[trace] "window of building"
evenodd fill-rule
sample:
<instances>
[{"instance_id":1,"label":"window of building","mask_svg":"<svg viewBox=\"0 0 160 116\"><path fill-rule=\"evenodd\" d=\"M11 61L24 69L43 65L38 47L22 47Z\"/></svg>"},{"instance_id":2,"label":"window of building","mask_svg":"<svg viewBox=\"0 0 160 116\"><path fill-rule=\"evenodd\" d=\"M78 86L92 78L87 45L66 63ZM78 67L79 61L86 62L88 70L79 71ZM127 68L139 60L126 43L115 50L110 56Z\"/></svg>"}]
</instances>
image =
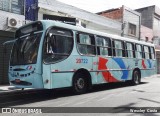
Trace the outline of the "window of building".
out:
<instances>
[{"instance_id":1,"label":"window of building","mask_svg":"<svg viewBox=\"0 0 160 116\"><path fill-rule=\"evenodd\" d=\"M96 38L96 42L98 55L112 56L110 55L112 55L111 46L111 42L110 38L97 36Z\"/></svg>"},{"instance_id":2,"label":"window of building","mask_svg":"<svg viewBox=\"0 0 160 116\"><path fill-rule=\"evenodd\" d=\"M127 43L129 42L126 43L127 53L129 58L134 58L134 50L133 43Z\"/></svg>"},{"instance_id":3,"label":"window of building","mask_svg":"<svg viewBox=\"0 0 160 116\"><path fill-rule=\"evenodd\" d=\"M79 33L77 38L77 42L78 46L77 44L79 52L83 55L95 55L96 54L95 43L95 39L93 35L91 35L83 33Z\"/></svg>"},{"instance_id":4,"label":"window of building","mask_svg":"<svg viewBox=\"0 0 160 116\"><path fill-rule=\"evenodd\" d=\"M136 44L136 53L135 51L136 55L136 58L138 58L142 59L143 58L142 45Z\"/></svg>"},{"instance_id":5,"label":"window of building","mask_svg":"<svg viewBox=\"0 0 160 116\"><path fill-rule=\"evenodd\" d=\"M13 13L17 14L24 15L24 0L0 0L0 10L1 10Z\"/></svg>"},{"instance_id":6,"label":"window of building","mask_svg":"<svg viewBox=\"0 0 160 116\"><path fill-rule=\"evenodd\" d=\"M129 23L129 27L128 32L129 35L136 36L136 25Z\"/></svg>"}]
</instances>

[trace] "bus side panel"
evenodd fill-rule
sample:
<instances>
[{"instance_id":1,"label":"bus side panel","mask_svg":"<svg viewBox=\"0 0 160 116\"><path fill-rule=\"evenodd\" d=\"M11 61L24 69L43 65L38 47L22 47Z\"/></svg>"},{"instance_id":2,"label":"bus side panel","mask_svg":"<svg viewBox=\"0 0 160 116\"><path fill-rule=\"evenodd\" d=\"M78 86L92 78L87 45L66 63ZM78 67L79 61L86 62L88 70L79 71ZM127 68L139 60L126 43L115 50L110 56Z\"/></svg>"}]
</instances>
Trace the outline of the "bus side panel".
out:
<instances>
[{"instance_id":1,"label":"bus side panel","mask_svg":"<svg viewBox=\"0 0 160 116\"><path fill-rule=\"evenodd\" d=\"M157 74L157 66L156 62L157 64L156 60L151 60L152 62L152 67L153 69L151 73L153 74L151 75L153 75Z\"/></svg>"},{"instance_id":2,"label":"bus side panel","mask_svg":"<svg viewBox=\"0 0 160 116\"><path fill-rule=\"evenodd\" d=\"M92 74L94 75L92 76L97 77L97 83L92 83L94 84L107 83L112 82L116 82L125 80L129 80L128 77L129 79L130 72L128 68L128 61L127 59L112 57L99 56L98 59L97 57L98 62L96 62L96 58L94 58L93 63L93 70L94 70L97 72ZM131 76L130 77L131 79Z\"/></svg>"},{"instance_id":3,"label":"bus side panel","mask_svg":"<svg viewBox=\"0 0 160 116\"><path fill-rule=\"evenodd\" d=\"M56 88L71 87L72 85L72 81L73 73L62 73L64 74L60 73L54 73L50 74L52 75L51 79L52 77L51 88Z\"/></svg>"},{"instance_id":4,"label":"bus side panel","mask_svg":"<svg viewBox=\"0 0 160 116\"><path fill-rule=\"evenodd\" d=\"M50 65L43 64L43 74L42 72L43 81L42 79L44 86L44 88L49 89L51 89L51 80L52 82L51 77L51 70ZM47 81L48 81L48 82L47 83Z\"/></svg>"},{"instance_id":5,"label":"bus side panel","mask_svg":"<svg viewBox=\"0 0 160 116\"><path fill-rule=\"evenodd\" d=\"M136 63L136 60L132 58L128 58L127 61L128 59L128 71L129 69L128 79L126 80L132 80L132 76L134 68L135 68L138 63Z\"/></svg>"},{"instance_id":6,"label":"bus side panel","mask_svg":"<svg viewBox=\"0 0 160 116\"><path fill-rule=\"evenodd\" d=\"M116 82L125 80L129 80L130 72L128 68L129 67L128 65L128 61L127 59L112 57L114 58L110 57L105 57L99 56L98 61L97 69L95 68L94 70L98 70L97 74L95 74L95 76L97 75L97 84L102 83Z\"/></svg>"},{"instance_id":7,"label":"bus side panel","mask_svg":"<svg viewBox=\"0 0 160 116\"><path fill-rule=\"evenodd\" d=\"M106 57L99 56L98 60L98 64L97 69L98 69L97 76L97 82L99 83L103 83L116 82L121 81L121 77L122 77L124 71L122 71L118 63L120 62L118 61L122 61L119 63L125 63L121 60L123 59L118 58Z\"/></svg>"},{"instance_id":8,"label":"bus side panel","mask_svg":"<svg viewBox=\"0 0 160 116\"><path fill-rule=\"evenodd\" d=\"M94 66L94 69L96 72L94 76L97 77L97 83L95 84L107 83L111 82L115 80L116 80L112 75L112 69L111 71L112 67L112 58L111 57L99 56L98 55L97 62L92 63L94 64L93 68Z\"/></svg>"},{"instance_id":9,"label":"bus side panel","mask_svg":"<svg viewBox=\"0 0 160 116\"><path fill-rule=\"evenodd\" d=\"M70 55L68 58L60 62L53 64L51 64L51 69L52 73L51 74L51 80L52 80L51 84L52 88L55 88L68 87L72 86L72 80L74 73L80 69L85 69L89 71L90 72L93 68L92 69L93 65L92 66L93 62L93 57L84 56L74 55Z\"/></svg>"},{"instance_id":10,"label":"bus side panel","mask_svg":"<svg viewBox=\"0 0 160 116\"><path fill-rule=\"evenodd\" d=\"M113 72L113 76L116 77L117 80L120 81L124 81L128 79L129 72L128 67L128 63L127 59L115 57L111 59L113 60L112 66Z\"/></svg>"},{"instance_id":11,"label":"bus side panel","mask_svg":"<svg viewBox=\"0 0 160 116\"><path fill-rule=\"evenodd\" d=\"M51 64L51 88L57 88L68 87L72 86L72 78L74 73L73 72L72 70L71 72L72 65L72 60L68 61L70 60L66 60L53 64ZM70 59L69 57L68 59ZM70 64L69 62L70 62L71 62Z\"/></svg>"},{"instance_id":12,"label":"bus side panel","mask_svg":"<svg viewBox=\"0 0 160 116\"><path fill-rule=\"evenodd\" d=\"M142 61L141 65L142 65L141 75L142 79L144 77L148 77L156 73L155 68L155 64L156 66L155 61L156 60L146 59L142 59Z\"/></svg>"},{"instance_id":13,"label":"bus side panel","mask_svg":"<svg viewBox=\"0 0 160 116\"><path fill-rule=\"evenodd\" d=\"M93 63L92 61L93 69L92 71L94 72L90 72L91 76L92 85L93 84L97 84L98 82L98 70L97 72L98 68L98 57L96 56L94 57L93 58Z\"/></svg>"}]
</instances>

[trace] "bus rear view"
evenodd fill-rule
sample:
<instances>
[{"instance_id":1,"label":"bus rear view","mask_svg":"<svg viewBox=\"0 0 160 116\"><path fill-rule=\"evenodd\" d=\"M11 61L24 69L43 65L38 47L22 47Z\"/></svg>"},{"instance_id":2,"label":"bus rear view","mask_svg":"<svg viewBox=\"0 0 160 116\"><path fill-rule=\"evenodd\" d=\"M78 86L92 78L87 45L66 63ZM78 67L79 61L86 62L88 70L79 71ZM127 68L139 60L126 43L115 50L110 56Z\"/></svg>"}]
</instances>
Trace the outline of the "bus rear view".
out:
<instances>
[{"instance_id":1,"label":"bus rear view","mask_svg":"<svg viewBox=\"0 0 160 116\"><path fill-rule=\"evenodd\" d=\"M16 85L17 87L24 88L43 88L42 80L41 76L41 72L39 68L37 67L40 67L40 64L36 63L38 62L37 57L38 59L38 55L39 47L40 43L43 32L43 26L41 22L37 22L30 24L20 28L16 31L15 36L16 41L15 42L12 49L10 61L9 72L9 76L10 84L12 85ZM36 82L37 80L37 84Z\"/></svg>"}]
</instances>

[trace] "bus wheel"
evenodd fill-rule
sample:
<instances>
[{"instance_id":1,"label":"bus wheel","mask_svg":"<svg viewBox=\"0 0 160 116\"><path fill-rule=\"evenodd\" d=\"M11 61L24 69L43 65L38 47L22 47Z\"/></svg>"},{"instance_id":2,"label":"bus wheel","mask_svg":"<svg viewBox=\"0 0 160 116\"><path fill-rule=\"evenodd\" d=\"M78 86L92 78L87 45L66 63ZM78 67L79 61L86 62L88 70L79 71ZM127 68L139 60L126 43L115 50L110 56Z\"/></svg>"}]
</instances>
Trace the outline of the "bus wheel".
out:
<instances>
[{"instance_id":1,"label":"bus wheel","mask_svg":"<svg viewBox=\"0 0 160 116\"><path fill-rule=\"evenodd\" d=\"M73 81L73 92L76 94L81 94L86 93L87 89L87 81L84 74L78 73L74 76Z\"/></svg>"},{"instance_id":2,"label":"bus wheel","mask_svg":"<svg viewBox=\"0 0 160 116\"><path fill-rule=\"evenodd\" d=\"M140 74L139 71L135 70L133 73L132 82L133 85L137 85L140 84L141 80Z\"/></svg>"}]
</instances>

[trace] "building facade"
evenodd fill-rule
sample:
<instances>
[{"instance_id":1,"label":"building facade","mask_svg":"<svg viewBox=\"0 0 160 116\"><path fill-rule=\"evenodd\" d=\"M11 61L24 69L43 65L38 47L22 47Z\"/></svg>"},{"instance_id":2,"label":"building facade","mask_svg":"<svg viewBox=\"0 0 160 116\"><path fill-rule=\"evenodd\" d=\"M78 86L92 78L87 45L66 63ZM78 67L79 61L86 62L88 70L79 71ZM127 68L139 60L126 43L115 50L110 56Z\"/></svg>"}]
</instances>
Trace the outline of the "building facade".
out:
<instances>
[{"instance_id":1,"label":"building facade","mask_svg":"<svg viewBox=\"0 0 160 116\"><path fill-rule=\"evenodd\" d=\"M40 20L44 19L44 15L50 15L54 17L58 16L71 18L75 18L76 20L76 25L91 29L97 30L98 31L110 33L114 34L121 35L121 27L122 23L111 19L100 16L96 14L92 13L89 12L75 7L70 5L65 4L55 0L39 0L39 4L38 5L39 9L38 16L38 20Z\"/></svg>"},{"instance_id":2,"label":"building facade","mask_svg":"<svg viewBox=\"0 0 160 116\"><path fill-rule=\"evenodd\" d=\"M10 31L14 32L16 28L17 28L23 25L24 21L25 21L24 10L24 0L0 0L0 30Z\"/></svg>"},{"instance_id":3,"label":"building facade","mask_svg":"<svg viewBox=\"0 0 160 116\"><path fill-rule=\"evenodd\" d=\"M3 43L10 40L13 40L14 36L14 33L17 28L23 25L25 21L24 10L24 0L0 0L0 84L4 84L8 83L8 70L9 60L10 52L12 45L3 46Z\"/></svg>"},{"instance_id":4,"label":"building facade","mask_svg":"<svg viewBox=\"0 0 160 116\"><path fill-rule=\"evenodd\" d=\"M112 9L104 11L97 13L98 14L102 16L107 17L113 19L122 23L121 27L122 31L121 36L128 37L133 39L137 39L140 40L141 34L140 35L141 25L141 14L135 11L124 6L122 6L122 7L114 9Z\"/></svg>"},{"instance_id":5,"label":"building facade","mask_svg":"<svg viewBox=\"0 0 160 116\"><path fill-rule=\"evenodd\" d=\"M160 8L159 8L154 5L153 6L143 7L145 8L136 9L137 12L141 13L141 21L142 25L143 25L153 30L153 43L155 44L156 48L157 64L157 71L160 75Z\"/></svg>"},{"instance_id":6,"label":"building facade","mask_svg":"<svg viewBox=\"0 0 160 116\"><path fill-rule=\"evenodd\" d=\"M160 9L154 5L155 6L143 7L145 8L136 9L137 12L141 13L142 17L142 21L141 19L142 25L143 25L153 30L153 36L154 34L153 40L156 41L155 43L154 41L155 45L157 41L157 45L159 45L159 42L158 42L160 39Z\"/></svg>"},{"instance_id":7,"label":"building facade","mask_svg":"<svg viewBox=\"0 0 160 116\"><path fill-rule=\"evenodd\" d=\"M143 41L151 43L153 43L153 36L154 38L153 33L153 29L149 28L145 26L141 25L141 35L140 40Z\"/></svg>"}]
</instances>

